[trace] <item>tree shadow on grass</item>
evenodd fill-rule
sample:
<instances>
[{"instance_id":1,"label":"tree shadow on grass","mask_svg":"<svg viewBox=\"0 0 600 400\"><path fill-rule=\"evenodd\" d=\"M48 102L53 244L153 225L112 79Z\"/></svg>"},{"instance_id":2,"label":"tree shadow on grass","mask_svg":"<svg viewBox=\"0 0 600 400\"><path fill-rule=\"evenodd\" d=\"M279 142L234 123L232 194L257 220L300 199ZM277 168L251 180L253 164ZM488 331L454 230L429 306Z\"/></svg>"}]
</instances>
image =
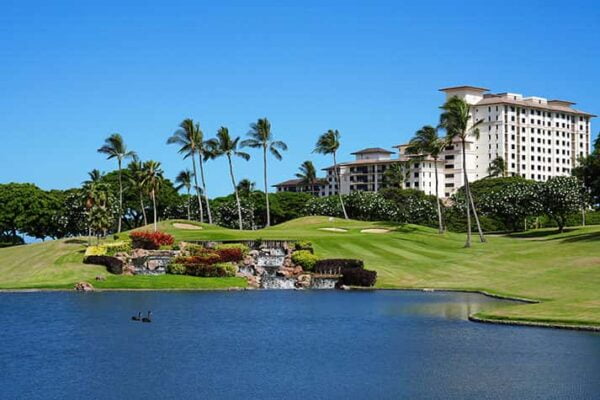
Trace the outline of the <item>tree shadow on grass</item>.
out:
<instances>
[{"instance_id":1,"label":"tree shadow on grass","mask_svg":"<svg viewBox=\"0 0 600 400\"><path fill-rule=\"evenodd\" d=\"M513 238L530 239L541 238L545 238L550 236L559 235L558 229L551 229L549 230L544 230L538 231L538 230L526 232L508 234L507 236ZM577 228L565 228L564 233L572 232L577 230ZM559 239L561 238L556 238Z\"/></svg>"},{"instance_id":2,"label":"tree shadow on grass","mask_svg":"<svg viewBox=\"0 0 600 400\"><path fill-rule=\"evenodd\" d=\"M73 238L75 239L71 239L65 240L65 242L63 243L70 244L87 244L88 242L87 240L83 239L77 239Z\"/></svg>"},{"instance_id":3,"label":"tree shadow on grass","mask_svg":"<svg viewBox=\"0 0 600 400\"><path fill-rule=\"evenodd\" d=\"M590 232L586 233L583 233L565 238L561 241L564 243L573 243L583 241L596 241L600 240L600 232Z\"/></svg>"}]
</instances>

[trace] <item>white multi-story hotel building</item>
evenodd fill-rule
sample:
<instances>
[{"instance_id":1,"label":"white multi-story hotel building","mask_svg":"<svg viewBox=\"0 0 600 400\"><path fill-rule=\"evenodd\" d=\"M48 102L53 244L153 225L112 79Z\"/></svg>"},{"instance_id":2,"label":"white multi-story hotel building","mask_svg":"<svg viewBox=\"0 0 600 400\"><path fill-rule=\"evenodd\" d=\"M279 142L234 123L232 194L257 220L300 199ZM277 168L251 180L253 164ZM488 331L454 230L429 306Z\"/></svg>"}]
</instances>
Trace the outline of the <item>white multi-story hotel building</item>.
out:
<instances>
[{"instance_id":1,"label":"white multi-story hotel building","mask_svg":"<svg viewBox=\"0 0 600 400\"><path fill-rule=\"evenodd\" d=\"M512 93L490 94L488 89L470 86L459 86L441 89L446 95L447 99L456 96L465 100L471 107L472 121L482 121L479 127L479 138L472 136L467 143L467 153L466 168L470 182L486 177L491 162L498 157L502 157L506 164L508 175L519 175L529 179L544 181L554 176L570 175L571 169L576 165L578 157L589 154L591 139L590 119L595 115L572 108L575 103L561 100L549 100L539 97L524 97L520 94ZM445 196L450 195L464 184L460 143L455 143L445 151Z\"/></svg>"},{"instance_id":2,"label":"white multi-story hotel building","mask_svg":"<svg viewBox=\"0 0 600 400\"><path fill-rule=\"evenodd\" d=\"M455 141L446 148L437 161L438 173L438 188L440 197L448 197L465 184L463 171L466 170L470 182L487 177L490 164L500 156L505 162L507 175L518 176L539 181L544 181L554 176L569 175L579 157L589 154L591 143L591 118L596 115L574 109L572 102L560 100L549 100L539 97L524 97L520 94L512 93L490 94L488 89L470 86L458 86L441 89L448 99L455 96L464 99L471 107L471 125L476 121L482 121L478 126L479 138L471 134L466 142L466 165L463 165L460 141ZM397 145L398 156L393 158L393 152L380 148L369 148L353 153L356 161L339 163L340 187L336 184L333 165L325 169L327 184L318 190L318 195L347 194L353 191L377 191L385 186L384 173L393 163L402 163L407 174L403 187L422 190L428 194L435 195L435 175L434 160L430 157L422 157L406 154L406 145ZM283 190L281 186L275 185L279 190Z\"/></svg>"}]
</instances>

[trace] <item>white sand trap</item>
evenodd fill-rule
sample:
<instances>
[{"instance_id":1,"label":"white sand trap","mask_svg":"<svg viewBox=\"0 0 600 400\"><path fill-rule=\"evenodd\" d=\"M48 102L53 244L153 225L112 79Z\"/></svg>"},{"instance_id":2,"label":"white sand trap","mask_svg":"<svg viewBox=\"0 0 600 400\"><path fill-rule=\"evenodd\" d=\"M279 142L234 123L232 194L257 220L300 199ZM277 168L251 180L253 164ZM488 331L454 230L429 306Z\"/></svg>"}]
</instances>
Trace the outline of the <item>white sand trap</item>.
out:
<instances>
[{"instance_id":1,"label":"white sand trap","mask_svg":"<svg viewBox=\"0 0 600 400\"><path fill-rule=\"evenodd\" d=\"M347 230L346 229L330 227L328 228L319 228L319 230L333 232L347 232Z\"/></svg>"},{"instance_id":2,"label":"white sand trap","mask_svg":"<svg viewBox=\"0 0 600 400\"><path fill-rule=\"evenodd\" d=\"M178 229L191 230L201 230L204 229L200 226L195 225L186 223L173 223L172 226Z\"/></svg>"},{"instance_id":3,"label":"white sand trap","mask_svg":"<svg viewBox=\"0 0 600 400\"><path fill-rule=\"evenodd\" d=\"M363 229L359 232L364 233L372 233L379 234L391 232L390 231L389 229L381 228L371 228L369 229Z\"/></svg>"}]
</instances>

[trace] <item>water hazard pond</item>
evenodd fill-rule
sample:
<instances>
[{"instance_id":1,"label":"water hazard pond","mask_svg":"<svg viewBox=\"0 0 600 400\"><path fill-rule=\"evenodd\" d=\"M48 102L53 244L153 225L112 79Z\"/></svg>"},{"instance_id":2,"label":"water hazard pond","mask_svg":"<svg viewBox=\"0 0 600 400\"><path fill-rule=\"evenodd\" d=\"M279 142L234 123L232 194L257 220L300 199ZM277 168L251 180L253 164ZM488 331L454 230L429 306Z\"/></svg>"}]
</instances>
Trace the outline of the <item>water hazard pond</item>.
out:
<instances>
[{"instance_id":1,"label":"water hazard pond","mask_svg":"<svg viewBox=\"0 0 600 400\"><path fill-rule=\"evenodd\" d=\"M593 399L600 393L600 335L593 333L482 324L466 321L467 315L480 309L505 305L502 301L474 294L385 291L353 292L321 291L248 291L240 292L111 292L85 294L71 293L0 293L0 396L4 399L22 398L167 399L186 398L223 399L399 399L403 398L448 399ZM154 317L151 324L130 321L131 314L152 309Z\"/></svg>"}]
</instances>

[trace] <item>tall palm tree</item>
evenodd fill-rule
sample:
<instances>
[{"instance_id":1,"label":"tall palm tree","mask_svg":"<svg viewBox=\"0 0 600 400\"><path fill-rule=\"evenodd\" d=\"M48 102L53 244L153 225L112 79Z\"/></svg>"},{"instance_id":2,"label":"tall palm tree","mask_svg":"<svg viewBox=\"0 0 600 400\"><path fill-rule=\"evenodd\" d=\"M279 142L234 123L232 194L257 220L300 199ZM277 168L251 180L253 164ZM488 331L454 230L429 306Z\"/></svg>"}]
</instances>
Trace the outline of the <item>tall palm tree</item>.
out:
<instances>
[{"instance_id":1,"label":"tall palm tree","mask_svg":"<svg viewBox=\"0 0 600 400\"><path fill-rule=\"evenodd\" d=\"M471 227L470 208L472 209L477 225L481 242L485 242L470 189L466 165L466 143L469 135L473 135L476 139L480 136L478 126L483 122L482 120L474 121L471 125L470 105L463 100L455 96L446 101L446 103L440 108L443 110L440 119L440 126L446 130L447 136L447 141L451 144L455 139L461 142L463 172L467 214L467 239L465 247L471 247Z\"/></svg>"},{"instance_id":2,"label":"tall palm tree","mask_svg":"<svg viewBox=\"0 0 600 400\"><path fill-rule=\"evenodd\" d=\"M315 187L317 180L317 174L316 169L312 161L308 160L303 162L299 168L300 172L296 173L295 176L300 179L301 179L301 183L311 188L311 194L315 195L316 189L315 191Z\"/></svg>"},{"instance_id":3,"label":"tall palm tree","mask_svg":"<svg viewBox=\"0 0 600 400\"><path fill-rule=\"evenodd\" d=\"M281 151L287 150L287 145L282 141L277 141L273 140L273 135L271 131L271 125L267 118L257 119L257 122L250 125L250 130L247 134L250 138L241 142L242 147L260 148L263 152L263 171L266 207L266 227L270 226L270 212L269 197L267 175L267 152L269 152L278 160L282 159Z\"/></svg>"},{"instance_id":4,"label":"tall palm tree","mask_svg":"<svg viewBox=\"0 0 600 400\"><path fill-rule=\"evenodd\" d=\"M502 176L502 177L506 176L506 163L503 158L504 157L498 156L491 162L487 170L489 178L490 177L495 177Z\"/></svg>"},{"instance_id":5,"label":"tall palm tree","mask_svg":"<svg viewBox=\"0 0 600 400\"><path fill-rule=\"evenodd\" d=\"M128 181L130 188L137 192L139 196L140 205L143 217L144 226L148 225L147 216L144 201L144 197L147 193L147 189L144 183L144 171L143 164L137 156L127 165L127 173Z\"/></svg>"},{"instance_id":6,"label":"tall palm tree","mask_svg":"<svg viewBox=\"0 0 600 400\"><path fill-rule=\"evenodd\" d=\"M135 156L135 152L131 151L127 151L127 148L122 137L119 133L114 133L105 139L104 145L97 150L100 153L106 154L108 159L116 158L118 163L119 196L119 208L118 229L118 233L120 233L122 228L123 206L123 195L122 172L122 161L125 159L131 158Z\"/></svg>"},{"instance_id":7,"label":"tall palm tree","mask_svg":"<svg viewBox=\"0 0 600 400\"><path fill-rule=\"evenodd\" d=\"M188 196L187 201L187 216L188 220L191 220L190 205L190 192L192 184L193 177L193 173L188 169L180 171L176 178L175 177L175 181L178 185L174 188L178 191L185 187Z\"/></svg>"},{"instance_id":8,"label":"tall palm tree","mask_svg":"<svg viewBox=\"0 0 600 400\"><path fill-rule=\"evenodd\" d=\"M439 156L446 146L447 141L438 137L437 128L428 125L424 126L416 132L414 137L410 140L409 145L406 149L406 153L424 156L428 155L433 158L434 164L435 186L439 231L440 235L444 231L442 217L440 200L439 196L438 165Z\"/></svg>"},{"instance_id":9,"label":"tall palm tree","mask_svg":"<svg viewBox=\"0 0 600 400\"><path fill-rule=\"evenodd\" d=\"M163 175L163 171L161 168L161 162L150 160L143 163L144 176L143 181L144 185L148 188L153 204L154 231L157 232L157 210L156 195L164 179Z\"/></svg>"},{"instance_id":10,"label":"tall palm tree","mask_svg":"<svg viewBox=\"0 0 600 400\"><path fill-rule=\"evenodd\" d=\"M339 199L345 220L349 218L348 217L344 204L341 192L341 184L339 172L337 166L337 162L336 153L340 146L340 135L339 131L330 129L319 137L313 152L324 154L332 154L334 163L334 173L338 190Z\"/></svg>"},{"instance_id":11,"label":"tall palm tree","mask_svg":"<svg viewBox=\"0 0 600 400\"><path fill-rule=\"evenodd\" d=\"M201 167L203 155L200 150L203 144L203 133L199 125L189 118L184 120L180 124L180 128L167 140L167 144L177 144L181 146L178 152L184 155L184 159L191 157L193 169L193 175L194 181L200 213L200 218L201 222L204 222L204 211L201 196L200 189L197 178L196 161L196 154L199 158ZM209 223L212 221L209 215ZM206 202L208 203L208 198L206 198Z\"/></svg>"},{"instance_id":12,"label":"tall palm tree","mask_svg":"<svg viewBox=\"0 0 600 400\"><path fill-rule=\"evenodd\" d=\"M250 159L250 155L242 151L238 150L238 145L240 140L240 136L232 140L227 127L221 127L218 131L216 140L211 142L213 155L217 157L225 155L228 161L230 174L232 185L235 195L238 212L239 229L242 230L243 226L242 216L240 200L235 179L233 168L232 157L235 156L239 157L247 161Z\"/></svg>"},{"instance_id":13,"label":"tall palm tree","mask_svg":"<svg viewBox=\"0 0 600 400\"><path fill-rule=\"evenodd\" d=\"M255 182L252 181L248 179L241 179L237 185L237 189L240 194L247 197L248 196L253 192L255 191L255 186L256 186Z\"/></svg>"}]
</instances>

